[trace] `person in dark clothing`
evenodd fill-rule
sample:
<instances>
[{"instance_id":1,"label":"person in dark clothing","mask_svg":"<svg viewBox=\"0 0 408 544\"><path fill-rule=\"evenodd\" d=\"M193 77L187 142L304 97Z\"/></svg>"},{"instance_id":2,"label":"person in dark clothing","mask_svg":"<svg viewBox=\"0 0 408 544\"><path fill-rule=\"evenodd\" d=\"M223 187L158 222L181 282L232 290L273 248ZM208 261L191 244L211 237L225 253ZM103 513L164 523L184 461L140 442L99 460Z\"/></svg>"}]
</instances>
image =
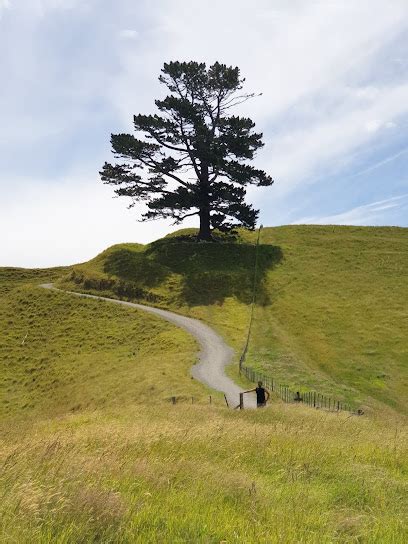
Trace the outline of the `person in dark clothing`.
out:
<instances>
[{"instance_id":1,"label":"person in dark clothing","mask_svg":"<svg viewBox=\"0 0 408 544\"><path fill-rule=\"evenodd\" d=\"M303 400L299 392L296 392L296 395L294 397L294 401L297 402L301 402Z\"/></svg>"},{"instance_id":2,"label":"person in dark clothing","mask_svg":"<svg viewBox=\"0 0 408 544\"><path fill-rule=\"evenodd\" d=\"M259 381L257 387L253 389L243 392L246 393L254 392L256 393L257 401L257 408L266 406L266 404L270 397L270 393L267 389L263 387L263 385L262 381Z\"/></svg>"}]
</instances>

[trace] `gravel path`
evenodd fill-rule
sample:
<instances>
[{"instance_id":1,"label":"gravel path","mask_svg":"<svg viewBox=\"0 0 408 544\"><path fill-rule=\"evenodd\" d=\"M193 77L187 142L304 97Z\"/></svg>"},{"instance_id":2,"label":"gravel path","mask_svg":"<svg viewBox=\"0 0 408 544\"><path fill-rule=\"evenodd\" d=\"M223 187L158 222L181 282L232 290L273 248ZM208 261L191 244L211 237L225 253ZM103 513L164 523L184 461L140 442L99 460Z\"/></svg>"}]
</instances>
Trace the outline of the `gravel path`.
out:
<instances>
[{"instance_id":1,"label":"gravel path","mask_svg":"<svg viewBox=\"0 0 408 544\"><path fill-rule=\"evenodd\" d=\"M239 393L244 391L225 374L225 367L231 362L233 351L214 330L199 320L187 317L168 311L140 304L93 295L69 291L63 291L77 296L103 300L134 308L154 314L182 328L192 335L198 342L200 346L199 362L191 368L192 377L211 388L225 393L231 408L237 406L239 402ZM256 406L255 396L247 393L244 398L246 408L252 408ZM61 291L50 284L44 284L40 287Z\"/></svg>"}]
</instances>

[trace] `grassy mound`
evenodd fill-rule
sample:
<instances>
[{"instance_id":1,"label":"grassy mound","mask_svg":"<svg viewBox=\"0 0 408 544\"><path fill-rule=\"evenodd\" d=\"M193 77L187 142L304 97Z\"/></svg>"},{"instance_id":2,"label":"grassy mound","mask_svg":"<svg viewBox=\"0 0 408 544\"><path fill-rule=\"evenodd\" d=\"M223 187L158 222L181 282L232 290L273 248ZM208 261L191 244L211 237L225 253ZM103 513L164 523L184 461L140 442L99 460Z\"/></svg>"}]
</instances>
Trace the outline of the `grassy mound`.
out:
<instances>
[{"instance_id":1,"label":"grassy mound","mask_svg":"<svg viewBox=\"0 0 408 544\"><path fill-rule=\"evenodd\" d=\"M256 286L256 304L248 361L249 365L275 377L279 382L298 389L316 389L321 393L359 404L373 405L380 402L400 411L408 411L408 317L406 311L408 296L408 229L396 228L320 226L290 226L263 229L260 242ZM146 302L200 318L212 325L239 351L244 343L249 319L254 273L256 233L241 232L237 240L224 239L218 244L195 243L190 230L185 230L146 246L127 244L113 246L88 263L74 267L63 283L64 287Z\"/></svg>"}]
</instances>

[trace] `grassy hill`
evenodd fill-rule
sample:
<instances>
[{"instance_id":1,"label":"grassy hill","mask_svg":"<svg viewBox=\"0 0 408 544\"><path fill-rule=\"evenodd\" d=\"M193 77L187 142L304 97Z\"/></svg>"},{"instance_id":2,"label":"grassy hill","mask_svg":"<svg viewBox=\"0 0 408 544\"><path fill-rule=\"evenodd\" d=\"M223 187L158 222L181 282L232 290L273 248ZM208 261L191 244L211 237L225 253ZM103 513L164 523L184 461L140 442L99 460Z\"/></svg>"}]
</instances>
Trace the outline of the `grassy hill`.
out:
<instances>
[{"instance_id":1,"label":"grassy hill","mask_svg":"<svg viewBox=\"0 0 408 544\"><path fill-rule=\"evenodd\" d=\"M316 389L321 392L367 406L374 406L378 401L405 413L408 409L408 314L408 230L401 228L322 226L290 226L263 229L260 240L253 328L247 363L294 388ZM149 245L125 244L113 246L89 262L73 268L62 284L66 287L141 301L168 308L203 319L216 328L239 351L243 345L248 324L252 294L256 233L241 232L238 241L225 240L218 244L198 244L189 237L192 231L184 230Z\"/></svg>"},{"instance_id":2,"label":"grassy hill","mask_svg":"<svg viewBox=\"0 0 408 544\"><path fill-rule=\"evenodd\" d=\"M122 406L132 402L139 403L151 398L168 398L172 395L195 394L202 390L194 383L190 383L189 372L196 359L196 344L187 334L164 321L129 308L124 309L100 301L79 299L63 293L47 291L38 287L22 286L0 298L0 327L3 332L0 345L0 360L2 364L0 387L4 393L0 398L0 419L4 421L15 416L26 418L55 416L85 408L94 409L114 404ZM163 353L167 354L166 361L162 361Z\"/></svg>"},{"instance_id":3,"label":"grassy hill","mask_svg":"<svg viewBox=\"0 0 408 544\"><path fill-rule=\"evenodd\" d=\"M145 300L200 317L215 325L237 349L241 347L249 316L254 252L252 234L242 237L240 243L200 244L169 238L150 246L117 245L83 266L44 270L0 269L0 495L0 543L82 543L241 543L256 544L293 543L405 543L408 539L408 436L405 417L394 410L401 408L392 388L384 400L347 378L346 389L354 395L395 404L393 410L379 410L361 419L343 413L331 414L274 401L266 410L232 412L217 400L209 406L207 390L190 378L189 369L196 358L197 346L187 334L153 316L123 307L40 289L37 284L55 280L67 286ZM319 304L332 293L337 293L328 276L346 268L340 256L315 263L326 244L343 245L323 233L309 237L303 227L265 230L261 243L255 325L249 363L278 371L280 349L301 378L320 379L322 387L342 389L335 370L317 368L315 339L300 325L306 314L312 316L313 332L326 327L317 320ZM388 236L393 258L404 262L405 230L383 229L378 255ZM390 280L404 301L404 270L389 267ZM402 302L391 292L387 319L397 315ZM397 375L399 351L395 348L387 371ZM320 299L307 304L311 293L319 294L319 280L324 287ZM350 313L355 327L365 321L357 312ZM354 229L339 231L349 234L352 249L356 243ZM168 400L174 394L185 398L174 406ZM292 376L281 360L283 376ZM335 354L343 344L330 343ZM387 284L375 294L385 297ZM368 256L359 263L363 274ZM373 285L384 282L373 274ZM351 278L341 285L354 286Z\"/></svg>"}]
</instances>

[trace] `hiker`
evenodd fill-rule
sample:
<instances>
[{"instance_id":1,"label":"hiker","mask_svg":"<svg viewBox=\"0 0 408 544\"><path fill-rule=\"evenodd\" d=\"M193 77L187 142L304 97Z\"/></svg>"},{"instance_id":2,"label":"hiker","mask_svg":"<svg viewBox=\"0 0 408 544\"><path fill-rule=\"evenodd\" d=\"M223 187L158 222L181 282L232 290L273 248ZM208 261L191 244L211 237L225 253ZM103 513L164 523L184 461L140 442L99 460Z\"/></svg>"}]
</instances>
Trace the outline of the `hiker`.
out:
<instances>
[{"instance_id":1,"label":"hiker","mask_svg":"<svg viewBox=\"0 0 408 544\"><path fill-rule=\"evenodd\" d=\"M258 408L267 406L266 405L266 404L270 397L270 393L267 389L263 387L263 385L262 381L258 381L258 387L255 388L244 392L245 393L256 392L257 400L257 406Z\"/></svg>"},{"instance_id":2,"label":"hiker","mask_svg":"<svg viewBox=\"0 0 408 544\"><path fill-rule=\"evenodd\" d=\"M299 392L297 391L294 397L294 401L297 402L301 402L303 400L302 397L301 397Z\"/></svg>"}]
</instances>

